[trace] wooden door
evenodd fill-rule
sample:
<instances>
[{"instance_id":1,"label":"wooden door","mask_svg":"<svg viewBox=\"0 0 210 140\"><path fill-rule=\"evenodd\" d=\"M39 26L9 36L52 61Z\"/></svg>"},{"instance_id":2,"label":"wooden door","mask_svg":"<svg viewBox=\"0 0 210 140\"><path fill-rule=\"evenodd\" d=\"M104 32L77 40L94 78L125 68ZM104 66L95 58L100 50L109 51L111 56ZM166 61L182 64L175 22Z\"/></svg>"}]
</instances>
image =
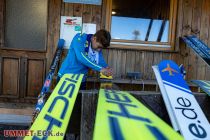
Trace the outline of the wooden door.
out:
<instances>
[{"instance_id":1,"label":"wooden door","mask_svg":"<svg viewBox=\"0 0 210 140\"><path fill-rule=\"evenodd\" d=\"M46 53L47 22L47 0L15 0L17 1L9 0L0 0L0 101L23 102L34 102L38 95L41 89L44 80L46 68Z\"/></svg>"}]
</instances>

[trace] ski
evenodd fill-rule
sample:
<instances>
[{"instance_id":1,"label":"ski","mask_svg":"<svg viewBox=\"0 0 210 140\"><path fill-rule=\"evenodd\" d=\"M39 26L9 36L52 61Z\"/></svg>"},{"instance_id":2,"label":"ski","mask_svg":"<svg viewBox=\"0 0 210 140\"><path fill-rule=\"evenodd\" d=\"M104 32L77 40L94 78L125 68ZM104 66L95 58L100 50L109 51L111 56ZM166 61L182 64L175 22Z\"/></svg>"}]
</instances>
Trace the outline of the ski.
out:
<instances>
[{"instance_id":1,"label":"ski","mask_svg":"<svg viewBox=\"0 0 210 140\"><path fill-rule=\"evenodd\" d=\"M127 92L116 90L104 89L100 88L99 95L95 123L93 140L99 140L103 139L110 140L131 140L135 139L142 140L165 140L172 139L181 140L184 138L175 131L167 124L163 121L136 99Z\"/></svg>"},{"instance_id":2,"label":"ski","mask_svg":"<svg viewBox=\"0 0 210 140\"><path fill-rule=\"evenodd\" d=\"M200 87L204 92L208 94L209 97L210 95L210 81L202 80L192 80L192 82Z\"/></svg>"},{"instance_id":3,"label":"ski","mask_svg":"<svg viewBox=\"0 0 210 140\"><path fill-rule=\"evenodd\" d=\"M196 37L189 36L187 37L182 37L183 40L189 48L190 48L200 57L201 57L202 60L209 66L210 66L210 56L209 52L210 53L209 49L206 48L209 48L205 45L203 45L205 44L196 38Z\"/></svg>"},{"instance_id":4,"label":"ski","mask_svg":"<svg viewBox=\"0 0 210 140\"><path fill-rule=\"evenodd\" d=\"M160 62L158 66L153 66L153 69L161 91L167 110L171 110L171 113L169 113L170 118L172 122L178 129L184 137L187 140L192 140L196 139L203 140L209 140L210 138L210 126L208 121L199 105L180 72L178 65L174 62L170 60L162 60L164 61Z\"/></svg>"},{"instance_id":5,"label":"ski","mask_svg":"<svg viewBox=\"0 0 210 140\"><path fill-rule=\"evenodd\" d=\"M205 54L208 59L210 59L210 48L208 48L208 46L198 38L196 36L192 35L191 36L187 36L188 39L193 43L201 50L202 50L204 54Z\"/></svg>"},{"instance_id":6,"label":"ski","mask_svg":"<svg viewBox=\"0 0 210 140\"><path fill-rule=\"evenodd\" d=\"M49 93L51 84L52 83L52 79L54 75L55 71L59 61L60 61L61 56L63 48L65 41L63 39L59 39L56 51L53 59L51 63L50 69L47 75L42 88L40 94L38 96L38 101L35 107L35 111L33 113L32 119L32 123L34 122L37 117L39 113L43 107L45 103L46 97L47 93Z\"/></svg>"},{"instance_id":7,"label":"ski","mask_svg":"<svg viewBox=\"0 0 210 140\"><path fill-rule=\"evenodd\" d=\"M24 140L29 140L34 139L38 140L43 139L57 140L61 140L63 139L70 119L71 115L78 93L82 79L84 75L82 74L65 74L61 79L50 96L40 113L31 127L29 131L31 134L25 137Z\"/></svg>"}]
</instances>

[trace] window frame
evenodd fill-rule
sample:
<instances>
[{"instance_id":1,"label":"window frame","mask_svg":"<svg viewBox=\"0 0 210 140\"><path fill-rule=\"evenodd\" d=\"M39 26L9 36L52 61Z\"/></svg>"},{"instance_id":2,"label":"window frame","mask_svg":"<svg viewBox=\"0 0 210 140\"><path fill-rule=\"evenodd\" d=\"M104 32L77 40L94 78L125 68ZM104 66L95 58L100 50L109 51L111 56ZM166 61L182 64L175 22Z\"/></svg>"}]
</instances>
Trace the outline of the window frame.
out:
<instances>
[{"instance_id":1,"label":"window frame","mask_svg":"<svg viewBox=\"0 0 210 140\"><path fill-rule=\"evenodd\" d=\"M37 50L34 48L17 48L7 47L6 38L5 40L6 32L6 27L5 29L6 23L6 7L7 5L6 0L1 0L2 4L1 2L0 8L2 8L2 15L0 15L0 20L2 20L2 22L0 26L3 26L2 30L0 32L0 36L2 37L0 41L0 50L3 50L8 51L6 50L13 51L20 51L31 52L46 53L47 51L48 29L48 21L49 11L48 13L49 9L49 0L47 0L46 11L46 26L44 38L44 48L41 50Z\"/></svg>"},{"instance_id":2,"label":"window frame","mask_svg":"<svg viewBox=\"0 0 210 140\"><path fill-rule=\"evenodd\" d=\"M109 48L129 49L142 50L167 51L174 51L175 49L175 36L176 24L177 12L178 4L178 0L170 0L170 4L169 23L169 33L168 42L159 42L147 41L131 40L117 39L113 39L111 40L111 44ZM104 0L103 4L104 4L103 8L104 10L103 10L105 19L105 23L104 28L109 31L111 31L111 27L112 9L112 0ZM161 46L159 47L154 47L156 46Z\"/></svg>"}]
</instances>

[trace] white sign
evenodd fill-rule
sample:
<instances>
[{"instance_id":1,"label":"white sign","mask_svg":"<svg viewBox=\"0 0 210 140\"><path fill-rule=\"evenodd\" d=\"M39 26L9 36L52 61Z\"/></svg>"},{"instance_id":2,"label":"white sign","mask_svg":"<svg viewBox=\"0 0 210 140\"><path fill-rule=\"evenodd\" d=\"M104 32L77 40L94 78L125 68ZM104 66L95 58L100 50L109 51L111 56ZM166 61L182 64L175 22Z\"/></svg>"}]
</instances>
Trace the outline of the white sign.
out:
<instances>
[{"instance_id":1,"label":"white sign","mask_svg":"<svg viewBox=\"0 0 210 140\"><path fill-rule=\"evenodd\" d=\"M96 24L88 23L83 23L82 33L91 34L95 34L96 32Z\"/></svg>"},{"instance_id":2,"label":"white sign","mask_svg":"<svg viewBox=\"0 0 210 140\"><path fill-rule=\"evenodd\" d=\"M65 16L61 16L61 20L60 33L60 38L64 39L65 41L64 47L65 49L69 49L71 42L73 38L77 33L81 33L82 22L82 18L80 17L73 17Z\"/></svg>"}]
</instances>

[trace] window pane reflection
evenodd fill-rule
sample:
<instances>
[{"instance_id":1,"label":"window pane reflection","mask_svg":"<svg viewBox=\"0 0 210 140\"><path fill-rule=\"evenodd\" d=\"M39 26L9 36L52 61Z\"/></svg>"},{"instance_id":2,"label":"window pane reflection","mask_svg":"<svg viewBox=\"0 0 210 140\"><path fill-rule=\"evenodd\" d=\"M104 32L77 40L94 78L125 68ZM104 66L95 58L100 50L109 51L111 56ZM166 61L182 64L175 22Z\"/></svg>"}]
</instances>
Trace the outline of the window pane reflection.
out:
<instances>
[{"instance_id":1,"label":"window pane reflection","mask_svg":"<svg viewBox=\"0 0 210 140\"><path fill-rule=\"evenodd\" d=\"M168 42L169 28L169 12L170 0L148 0L148 2L147 2L143 0L136 0L132 1L132 5L129 4L129 0L125 0L125 2L121 3L120 4L120 0L113 0L112 7L112 12L116 12L112 14L111 27L111 34L113 39L132 40L148 41L159 42Z\"/></svg>"}]
</instances>

